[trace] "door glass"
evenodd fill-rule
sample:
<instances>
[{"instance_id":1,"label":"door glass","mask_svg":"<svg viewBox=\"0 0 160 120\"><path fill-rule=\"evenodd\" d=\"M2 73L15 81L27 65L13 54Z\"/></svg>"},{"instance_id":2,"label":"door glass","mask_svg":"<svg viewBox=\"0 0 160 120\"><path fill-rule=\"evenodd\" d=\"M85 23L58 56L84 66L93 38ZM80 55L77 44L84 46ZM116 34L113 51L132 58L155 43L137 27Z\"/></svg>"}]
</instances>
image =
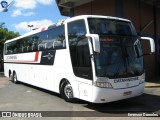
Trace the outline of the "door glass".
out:
<instances>
[{"instance_id":1,"label":"door glass","mask_svg":"<svg viewBox=\"0 0 160 120\"><path fill-rule=\"evenodd\" d=\"M74 74L78 77L89 79L92 79L92 75L91 62L89 50L88 40L85 36L86 32L85 24L84 20L79 20L69 23L68 24L68 32L69 44L71 60Z\"/></svg>"}]
</instances>

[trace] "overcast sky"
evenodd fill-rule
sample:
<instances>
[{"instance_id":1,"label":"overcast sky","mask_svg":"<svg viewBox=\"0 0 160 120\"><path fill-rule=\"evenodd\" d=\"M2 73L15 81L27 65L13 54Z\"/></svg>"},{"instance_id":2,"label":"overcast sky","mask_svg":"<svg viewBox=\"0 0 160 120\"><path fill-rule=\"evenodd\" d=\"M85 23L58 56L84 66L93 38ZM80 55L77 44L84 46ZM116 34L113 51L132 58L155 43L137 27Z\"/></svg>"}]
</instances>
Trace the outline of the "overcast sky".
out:
<instances>
[{"instance_id":1,"label":"overcast sky","mask_svg":"<svg viewBox=\"0 0 160 120\"><path fill-rule=\"evenodd\" d=\"M27 26L30 25L34 25L33 30L34 28L38 28L40 27L58 22L59 19L65 18L65 16L61 16L56 3L55 0L14 0L10 6L8 12L0 12L0 22L5 22L5 27L6 27L10 30L15 32L19 32L21 35L25 33L30 31L30 28ZM9 3L13 0L5 0ZM0 5L0 10L2 10L2 8ZM0 0L1 3L2 0Z\"/></svg>"}]
</instances>

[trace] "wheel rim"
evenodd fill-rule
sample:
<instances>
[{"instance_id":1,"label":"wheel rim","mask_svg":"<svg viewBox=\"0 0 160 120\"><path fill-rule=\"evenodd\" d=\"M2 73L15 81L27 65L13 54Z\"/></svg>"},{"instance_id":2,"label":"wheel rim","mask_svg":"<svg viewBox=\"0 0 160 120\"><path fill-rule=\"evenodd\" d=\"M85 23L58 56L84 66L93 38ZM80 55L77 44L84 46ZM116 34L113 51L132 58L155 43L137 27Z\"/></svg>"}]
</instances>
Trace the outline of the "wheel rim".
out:
<instances>
[{"instance_id":1,"label":"wheel rim","mask_svg":"<svg viewBox=\"0 0 160 120\"><path fill-rule=\"evenodd\" d=\"M69 84L67 84L64 88L64 92L66 97L69 98L73 98L73 94L71 85Z\"/></svg>"},{"instance_id":2,"label":"wheel rim","mask_svg":"<svg viewBox=\"0 0 160 120\"><path fill-rule=\"evenodd\" d=\"M14 82L17 82L17 77L15 73L13 78Z\"/></svg>"}]
</instances>

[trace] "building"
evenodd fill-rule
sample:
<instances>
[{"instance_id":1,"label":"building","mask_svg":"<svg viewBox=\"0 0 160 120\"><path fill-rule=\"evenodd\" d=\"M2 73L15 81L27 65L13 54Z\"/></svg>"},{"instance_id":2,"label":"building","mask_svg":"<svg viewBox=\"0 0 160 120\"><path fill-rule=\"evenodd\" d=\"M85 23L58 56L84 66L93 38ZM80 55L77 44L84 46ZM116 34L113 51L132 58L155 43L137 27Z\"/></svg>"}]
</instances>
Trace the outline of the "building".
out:
<instances>
[{"instance_id":1,"label":"building","mask_svg":"<svg viewBox=\"0 0 160 120\"><path fill-rule=\"evenodd\" d=\"M124 18L131 20L136 28L137 32L142 36L149 36L153 38L154 38L156 45L156 53L153 55L145 56L145 66L147 78L148 79L155 78L153 77L159 76L159 65L160 67L159 58L160 30L160 22L159 24L160 18L160 0L56 0L57 4L62 15L71 17L73 16L89 14L99 15L114 16Z\"/></svg>"}]
</instances>

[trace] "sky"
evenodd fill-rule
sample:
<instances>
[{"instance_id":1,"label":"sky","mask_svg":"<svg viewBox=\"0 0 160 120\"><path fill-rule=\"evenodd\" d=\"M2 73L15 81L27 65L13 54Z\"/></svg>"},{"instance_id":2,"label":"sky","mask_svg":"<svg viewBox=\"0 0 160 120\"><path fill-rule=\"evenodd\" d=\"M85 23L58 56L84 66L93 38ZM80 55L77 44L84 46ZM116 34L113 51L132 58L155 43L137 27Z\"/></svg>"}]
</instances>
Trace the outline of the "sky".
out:
<instances>
[{"instance_id":1,"label":"sky","mask_svg":"<svg viewBox=\"0 0 160 120\"><path fill-rule=\"evenodd\" d=\"M5 22L5 27L9 29L8 30L16 32L19 32L21 36L22 35L25 34L25 33L30 31L30 27L29 29L28 25L33 25L32 29L33 29L56 23L60 20L67 17L61 15L56 3L55 0L6 0L8 3L8 4L12 1L13 1L9 7L7 12L1 12L2 10L1 4L0 7L0 22ZM5 0L1 0L0 1L0 2L3 1Z\"/></svg>"}]
</instances>

